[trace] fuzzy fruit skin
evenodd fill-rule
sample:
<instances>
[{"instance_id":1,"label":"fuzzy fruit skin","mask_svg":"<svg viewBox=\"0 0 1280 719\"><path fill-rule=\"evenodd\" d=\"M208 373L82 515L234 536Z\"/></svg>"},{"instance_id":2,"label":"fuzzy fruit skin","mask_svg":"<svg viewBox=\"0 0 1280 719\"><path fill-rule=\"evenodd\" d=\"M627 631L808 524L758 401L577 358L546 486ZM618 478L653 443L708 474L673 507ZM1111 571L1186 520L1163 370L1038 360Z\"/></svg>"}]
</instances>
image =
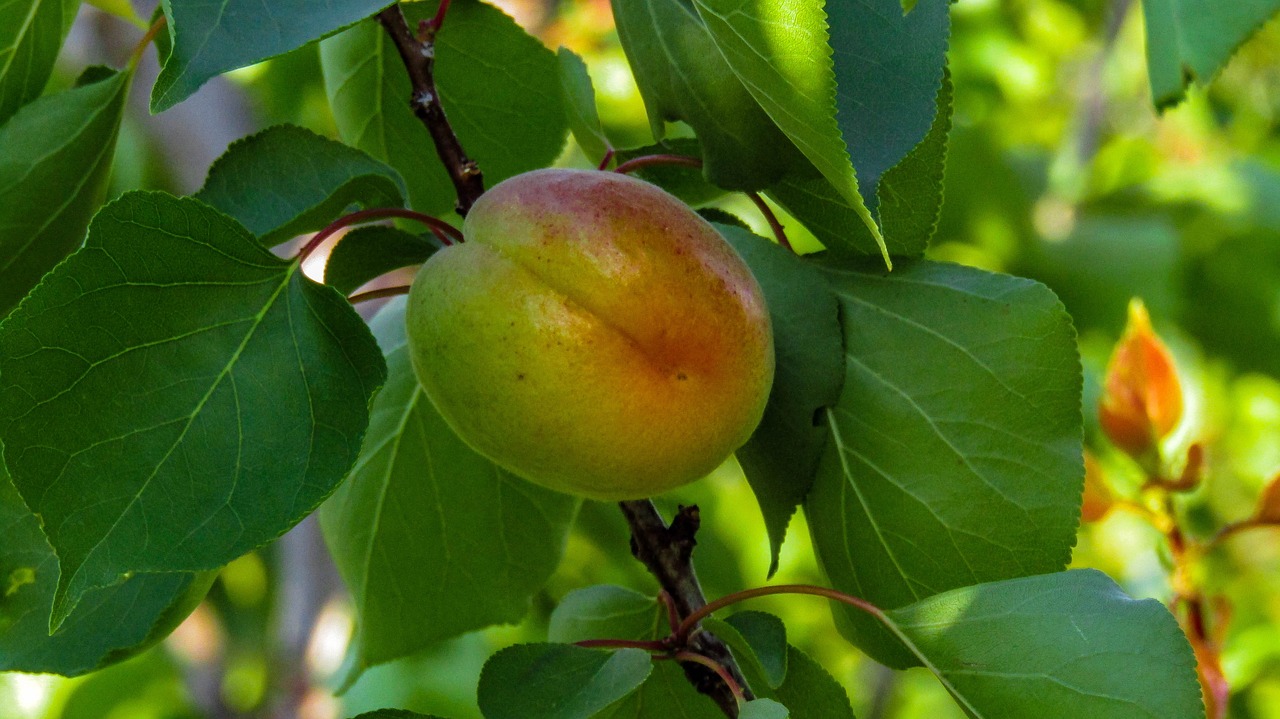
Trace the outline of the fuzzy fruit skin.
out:
<instances>
[{"instance_id":1,"label":"fuzzy fruit skin","mask_svg":"<svg viewBox=\"0 0 1280 719\"><path fill-rule=\"evenodd\" d=\"M407 328L413 366L426 393L450 426L475 450L515 473L549 488L601 500L633 499L654 495L705 476L747 440L761 418L774 375L772 332L762 290L743 261L708 223L671 195L643 181L610 172L550 169L518 175L491 188L473 207L462 226L466 242L437 252L421 269L408 295Z\"/></svg>"}]
</instances>

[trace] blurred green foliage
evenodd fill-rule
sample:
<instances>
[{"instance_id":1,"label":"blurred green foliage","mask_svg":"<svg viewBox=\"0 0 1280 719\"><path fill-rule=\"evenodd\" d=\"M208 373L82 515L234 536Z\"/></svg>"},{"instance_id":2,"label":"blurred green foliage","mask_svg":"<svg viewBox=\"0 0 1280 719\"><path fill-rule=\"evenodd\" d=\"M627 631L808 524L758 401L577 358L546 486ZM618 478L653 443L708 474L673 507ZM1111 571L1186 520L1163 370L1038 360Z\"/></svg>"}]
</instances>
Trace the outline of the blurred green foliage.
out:
<instances>
[{"instance_id":1,"label":"blurred green foliage","mask_svg":"<svg viewBox=\"0 0 1280 719\"><path fill-rule=\"evenodd\" d=\"M1189 416L1169 452L1198 439L1208 447L1207 481L1184 502L1190 531L1207 533L1251 514L1261 488L1280 471L1280 122L1280 23L1272 22L1244 47L1209 88L1192 88L1185 103L1158 115L1151 105L1144 57L1141 7L1127 0L962 0L952 6L954 28L950 51L955 107L942 216L930 256L1041 279L1057 292L1075 319L1086 367L1086 421L1090 439L1117 494L1132 497L1142 479L1133 466L1098 437L1094 415L1098 381L1132 295L1141 296L1174 352L1189 396ZM0 718L170 719L198 716L183 687L212 641L229 672L217 692L228 708L258 710L271 658L267 644L276 584L270 548L228 566L197 617L216 642L188 625L164 647L96 675L70 680L42 676L0 675ZM524 624L467 635L412 658L374 668L328 711L342 717L385 706L477 719L474 686L485 657L510 642L543 640L550 611L565 593L588 584L615 583L652 593L657 587L628 552L626 527L612 506L587 502L579 516L565 559ZM1224 642L1224 669L1234 691L1230 716L1242 719L1280 719L1280 531L1260 530L1238 536L1208 555L1200 566L1205 589L1226 598L1233 609ZM959 719L963 714L924 670L889 673L853 651L836 633L826 603L816 599L767 597L750 604L784 618L790 638L846 685L857 716L866 719ZM550 48L565 44L586 59L598 96L601 121L616 148L653 143L646 115L614 33L607 0L509 3ZM708 597L765 582L770 547L751 491L732 460L709 479L660 500L663 511L696 501L705 519L696 558ZM288 121L334 137L315 44L231 74L257 128ZM1104 569L1137 596L1168 597L1168 562L1159 533L1133 513L1112 511L1103 521L1082 527L1073 565ZM172 144L156 134L142 104L134 103L124 125L110 195L134 188L175 189ZM796 517L784 545L775 582L821 582L802 515ZM735 196L716 203L766 232L752 206ZM132 42L139 32L126 22L105 20L94 27ZM323 683L340 648L323 650L314 671ZM571 145L560 162L578 166L594 164ZM794 242L814 249L815 241L793 226ZM344 638L340 612L329 634ZM672 127L669 136L689 136L688 128Z\"/></svg>"}]
</instances>

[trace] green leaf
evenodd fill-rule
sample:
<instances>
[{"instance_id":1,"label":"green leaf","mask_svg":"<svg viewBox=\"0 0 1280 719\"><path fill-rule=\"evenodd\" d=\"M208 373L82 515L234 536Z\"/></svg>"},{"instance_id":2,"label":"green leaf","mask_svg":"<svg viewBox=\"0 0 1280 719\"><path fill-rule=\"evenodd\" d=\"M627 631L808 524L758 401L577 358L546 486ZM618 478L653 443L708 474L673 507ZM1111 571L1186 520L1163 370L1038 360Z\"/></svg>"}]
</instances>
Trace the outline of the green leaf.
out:
<instances>
[{"instance_id":1,"label":"green leaf","mask_svg":"<svg viewBox=\"0 0 1280 719\"><path fill-rule=\"evenodd\" d=\"M654 137L661 141L665 136L665 121L683 121L693 128L699 139L706 177L718 187L742 190L760 190L773 184L789 172L804 172L808 163L743 84L717 49L711 33L687 0L611 0L619 37L630 64L638 87L644 99Z\"/></svg>"},{"instance_id":2,"label":"green leaf","mask_svg":"<svg viewBox=\"0 0 1280 719\"><path fill-rule=\"evenodd\" d=\"M277 0L267 3L256 0L162 0L172 48L152 89L151 112L158 113L184 100L210 79L222 73L276 56L333 33L375 13L388 5L387 0L353 0L319 3L308 0Z\"/></svg>"},{"instance_id":3,"label":"green leaf","mask_svg":"<svg viewBox=\"0 0 1280 719\"><path fill-rule=\"evenodd\" d=\"M239 224L197 200L154 193L130 193L103 208L94 219L86 245L49 275L0 326L0 439L13 481L30 508L40 516L61 568L51 626L58 627L88 590L117 584L130 573L199 571L216 567L279 536L313 510L336 486L353 464L368 422L370 397L386 378L382 357L362 320L337 292L304 279L297 263L278 260Z\"/></svg>"},{"instance_id":4,"label":"green leaf","mask_svg":"<svg viewBox=\"0 0 1280 719\"><path fill-rule=\"evenodd\" d=\"M380 312L372 327L387 357L389 381L375 399L365 445L349 478L321 509L321 522L330 551L353 595L357 610L358 632L350 680L367 667L414 653L438 641L493 624L517 622L527 613L531 598L558 566L578 500L535 486L498 468L465 445L440 417L418 383L411 364L404 318L405 302L399 297Z\"/></svg>"},{"instance_id":5,"label":"green leaf","mask_svg":"<svg viewBox=\"0 0 1280 719\"><path fill-rule=\"evenodd\" d=\"M952 588L1059 570L1070 560L1083 486L1081 372L1071 321L1056 297L1039 283L959 266L921 261L906 264L891 273L823 268L840 302L846 354L846 374L841 397L824 418L832 434L805 506L817 555L835 588L886 608L899 607ZM883 663L900 666L912 660L868 615L841 607L837 615L845 636Z\"/></svg>"},{"instance_id":6,"label":"green leaf","mask_svg":"<svg viewBox=\"0 0 1280 719\"><path fill-rule=\"evenodd\" d=\"M769 685L775 688L785 679L787 672L787 646L785 626L779 618L768 613L756 611L741 611L727 617L723 623L732 627L743 638L758 661Z\"/></svg>"},{"instance_id":7,"label":"green leaf","mask_svg":"<svg viewBox=\"0 0 1280 719\"><path fill-rule=\"evenodd\" d=\"M850 205L876 241L888 264L888 254L880 230L860 193L854 167L836 119L835 101L837 90L824 4L815 0L789 4L757 3L752 0L692 0L729 66L783 132Z\"/></svg>"},{"instance_id":8,"label":"green leaf","mask_svg":"<svg viewBox=\"0 0 1280 719\"><path fill-rule=\"evenodd\" d=\"M40 95L50 75L63 38L64 13L63 0L9 0L0 4L0 124L4 123L22 106Z\"/></svg>"},{"instance_id":9,"label":"green leaf","mask_svg":"<svg viewBox=\"0 0 1280 719\"><path fill-rule=\"evenodd\" d=\"M395 170L361 151L295 126L280 125L234 142L211 167L203 188L193 196L238 220L268 247L303 233L320 229L339 217L353 204L367 208L404 206L407 192L403 181Z\"/></svg>"},{"instance_id":10,"label":"green leaf","mask_svg":"<svg viewBox=\"0 0 1280 719\"><path fill-rule=\"evenodd\" d=\"M1216 0L1145 0L1142 4L1146 26L1146 49L1153 102L1157 108L1162 109L1175 105L1184 97L1186 84L1193 78L1207 83L1220 71L1235 51L1271 17L1280 11L1280 0L1233 0L1227 3Z\"/></svg>"},{"instance_id":11,"label":"green leaf","mask_svg":"<svg viewBox=\"0 0 1280 719\"><path fill-rule=\"evenodd\" d=\"M836 83L836 118L856 171L860 193L872 210L877 211L882 176L897 165L930 134L937 111L940 88L943 78L950 27L949 0L929 0L909 14L902 11L901 0L835 0L826 3ZM940 170L934 179L941 183Z\"/></svg>"},{"instance_id":12,"label":"green leaf","mask_svg":"<svg viewBox=\"0 0 1280 719\"><path fill-rule=\"evenodd\" d=\"M105 194L131 73L114 73L104 79L39 99L26 106L0 128L0 317L7 313L56 264L82 244L89 221Z\"/></svg>"},{"instance_id":13,"label":"green leaf","mask_svg":"<svg viewBox=\"0 0 1280 719\"><path fill-rule=\"evenodd\" d=\"M916 257L922 255L937 226L943 199L943 181L952 111L952 85L949 74L944 74L942 86L936 98L937 107L932 126L927 136L900 162L881 176L877 192L879 217L886 246L891 256ZM821 178L808 179L791 177L770 189L768 194L799 220L833 253L844 255L872 255L880 253L876 238L860 223L856 208L843 198L829 182Z\"/></svg>"},{"instance_id":14,"label":"green leaf","mask_svg":"<svg viewBox=\"0 0 1280 719\"><path fill-rule=\"evenodd\" d=\"M785 628L777 618L761 612L755 612L772 621L775 626L764 625L761 621L755 626L748 625L747 634L735 624L712 617L703 621L704 628L725 642L731 649L738 662L756 689L775 688L783 681L786 673L787 645L785 639ZM768 629L767 633L750 634L750 629Z\"/></svg>"},{"instance_id":15,"label":"green leaf","mask_svg":"<svg viewBox=\"0 0 1280 719\"><path fill-rule=\"evenodd\" d=\"M648 653L637 649L605 650L588 649L566 644L521 644L504 649L489 659L480 676L478 691L479 704L485 719L587 719L631 693L645 681L653 666Z\"/></svg>"},{"instance_id":16,"label":"green leaf","mask_svg":"<svg viewBox=\"0 0 1280 719\"><path fill-rule=\"evenodd\" d=\"M649 640L657 638L665 624L665 613L656 599L627 588L611 585L597 585L572 591L566 595L551 615L548 630L549 641L570 643L585 640L606 638L636 640Z\"/></svg>"},{"instance_id":17,"label":"green leaf","mask_svg":"<svg viewBox=\"0 0 1280 719\"><path fill-rule=\"evenodd\" d=\"M886 620L923 663L935 673L966 712L977 719L1013 717L1116 719L1203 719L1204 713L1192 650L1173 616L1157 600L1131 600L1109 577L1095 570L1075 570L957 589L887 613Z\"/></svg>"},{"instance_id":18,"label":"green leaf","mask_svg":"<svg viewBox=\"0 0 1280 719\"><path fill-rule=\"evenodd\" d=\"M786 707L770 699L756 699L743 704L738 719L786 719L791 715Z\"/></svg>"},{"instance_id":19,"label":"green leaf","mask_svg":"<svg viewBox=\"0 0 1280 719\"><path fill-rule=\"evenodd\" d=\"M791 719L855 719L845 688L818 663L794 646L787 646L787 670L786 681L769 695L779 701L791 711Z\"/></svg>"},{"instance_id":20,"label":"green leaf","mask_svg":"<svg viewBox=\"0 0 1280 719\"><path fill-rule=\"evenodd\" d=\"M54 636L49 634L49 620L58 574L58 561L41 531L38 519L28 510L0 464L0 535L5 538L0 547L0 671L46 672L72 676L84 674L129 657L160 640L194 609L213 581L217 573L138 574L116 586L90 592Z\"/></svg>"},{"instance_id":21,"label":"green leaf","mask_svg":"<svg viewBox=\"0 0 1280 719\"><path fill-rule=\"evenodd\" d=\"M325 268L325 282L344 294L349 294L366 283L390 271L425 262L439 247L438 242L391 227L374 225L354 229L345 235L328 256Z\"/></svg>"},{"instance_id":22,"label":"green leaf","mask_svg":"<svg viewBox=\"0 0 1280 719\"><path fill-rule=\"evenodd\" d=\"M436 83L445 112L468 155L477 162L490 186L508 177L548 165L561 153L568 128L556 56L499 9L476 0L455 0L436 41ZM455 206L454 190L425 128L410 109L411 86L398 53L377 23L370 20L320 44L327 91L342 139L397 168L407 184L413 209L439 216ZM403 6L411 25L434 15L435 3L423 2Z\"/></svg>"},{"instance_id":23,"label":"green leaf","mask_svg":"<svg viewBox=\"0 0 1280 719\"><path fill-rule=\"evenodd\" d=\"M653 662L653 671L639 688L621 701L598 715L599 719L724 719L724 715L712 700L698 692L690 683L678 663L671 661Z\"/></svg>"},{"instance_id":24,"label":"green leaf","mask_svg":"<svg viewBox=\"0 0 1280 719\"><path fill-rule=\"evenodd\" d=\"M764 291L773 327L776 366L774 382L763 419L750 439L736 454L761 507L771 546L770 576L776 571L779 553L790 519L812 486L829 433L824 422L815 422L815 416L838 400L844 379L844 361L842 331L838 316L838 303L820 272L812 265L774 243L734 226L716 225L718 229L747 262Z\"/></svg>"},{"instance_id":25,"label":"green leaf","mask_svg":"<svg viewBox=\"0 0 1280 719\"><path fill-rule=\"evenodd\" d=\"M561 87L569 127L576 141L589 159L598 160L603 158L611 146L602 126L597 109L595 91L586 65L581 57L568 48L560 47L557 54Z\"/></svg>"}]
</instances>

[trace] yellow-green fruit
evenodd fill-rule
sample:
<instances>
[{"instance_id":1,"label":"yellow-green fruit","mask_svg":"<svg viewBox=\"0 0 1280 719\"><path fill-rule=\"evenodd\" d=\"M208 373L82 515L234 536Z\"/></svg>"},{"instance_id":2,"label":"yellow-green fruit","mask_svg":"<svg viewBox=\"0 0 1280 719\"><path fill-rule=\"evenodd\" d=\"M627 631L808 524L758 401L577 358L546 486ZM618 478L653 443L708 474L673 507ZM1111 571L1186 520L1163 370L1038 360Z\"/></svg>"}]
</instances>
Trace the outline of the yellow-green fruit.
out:
<instances>
[{"instance_id":1,"label":"yellow-green fruit","mask_svg":"<svg viewBox=\"0 0 1280 719\"><path fill-rule=\"evenodd\" d=\"M407 328L414 367L424 390L446 421L468 445L509 470L546 487L606 501L650 496L703 477L745 442L760 420L774 375L772 333L761 289L740 257L708 223L675 198L648 183L611 172L548 169L519 175L494 186L473 206L462 228L466 242L437 252L421 269L408 296Z\"/></svg>"}]
</instances>

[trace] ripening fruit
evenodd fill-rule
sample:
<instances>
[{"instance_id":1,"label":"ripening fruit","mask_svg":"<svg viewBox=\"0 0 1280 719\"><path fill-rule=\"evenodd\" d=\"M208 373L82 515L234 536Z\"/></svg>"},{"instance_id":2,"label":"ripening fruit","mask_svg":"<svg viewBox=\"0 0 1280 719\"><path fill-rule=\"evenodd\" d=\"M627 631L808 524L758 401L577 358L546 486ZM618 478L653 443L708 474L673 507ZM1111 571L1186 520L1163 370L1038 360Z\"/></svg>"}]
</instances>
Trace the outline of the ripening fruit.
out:
<instances>
[{"instance_id":1,"label":"ripening fruit","mask_svg":"<svg viewBox=\"0 0 1280 719\"><path fill-rule=\"evenodd\" d=\"M473 207L462 227L466 242L437 252L421 269L408 296L407 329L414 368L425 391L446 421L469 446L511 471L546 487L602 500L634 499L653 495L705 476L746 440L760 420L773 378L774 360L771 329L761 289L740 257L708 223L671 195L643 181L610 172L549 169L518 175L490 189Z\"/></svg>"}]
</instances>

